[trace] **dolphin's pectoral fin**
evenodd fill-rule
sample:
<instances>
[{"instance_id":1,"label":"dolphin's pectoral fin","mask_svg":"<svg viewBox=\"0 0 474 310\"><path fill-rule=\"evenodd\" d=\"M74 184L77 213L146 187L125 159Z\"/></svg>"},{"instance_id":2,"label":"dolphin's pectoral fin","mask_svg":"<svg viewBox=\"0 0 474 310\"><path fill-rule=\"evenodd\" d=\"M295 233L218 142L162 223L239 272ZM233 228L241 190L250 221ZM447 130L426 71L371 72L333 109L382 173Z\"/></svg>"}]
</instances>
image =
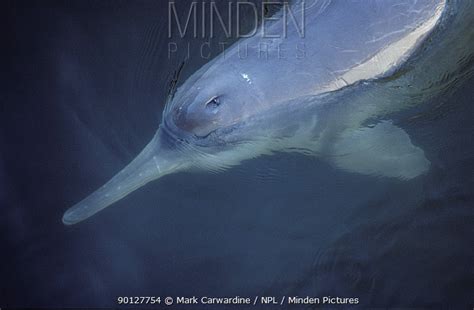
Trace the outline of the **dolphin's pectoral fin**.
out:
<instances>
[{"instance_id":1,"label":"dolphin's pectoral fin","mask_svg":"<svg viewBox=\"0 0 474 310\"><path fill-rule=\"evenodd\" d=\"M413 145L407 133L394 125L389 121L383 121L372 127L367 127L356 129L349 129L343 132L333 147L333 152L331 158L336 166L347 171L370 175L374 175L390 177L394 177L402 179L411 179L428 171L430 164L429 160L425 156L423 150L418 147Z\"/></svg>"}]
</instances>

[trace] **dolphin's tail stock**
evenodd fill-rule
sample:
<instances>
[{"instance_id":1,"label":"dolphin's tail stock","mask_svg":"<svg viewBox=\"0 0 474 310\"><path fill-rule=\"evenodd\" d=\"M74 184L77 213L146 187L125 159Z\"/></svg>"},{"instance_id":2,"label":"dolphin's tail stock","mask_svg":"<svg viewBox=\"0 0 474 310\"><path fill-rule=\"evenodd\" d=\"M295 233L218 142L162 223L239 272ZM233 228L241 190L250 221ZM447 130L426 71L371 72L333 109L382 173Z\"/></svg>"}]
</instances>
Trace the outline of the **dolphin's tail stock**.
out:
<instances>
[{"instance_id":1,"label":"dolphin's tail stock","mask_svg":"<svg viewBox=\"0 0 474 310\"><path fill-rule=\"evenodd\" d=\"M154 138L150 142L134 160L104 185L91 194L83 200L76 204L66 211L62 219L63 223L67 225L71 225L77 223L86 219L124 197L133 191L151 181L173 172L179 169L180 165L177 160L172 158L167 150L163 148L160 139L160 132L158 131Z\"/></svg>"}]
</instances>

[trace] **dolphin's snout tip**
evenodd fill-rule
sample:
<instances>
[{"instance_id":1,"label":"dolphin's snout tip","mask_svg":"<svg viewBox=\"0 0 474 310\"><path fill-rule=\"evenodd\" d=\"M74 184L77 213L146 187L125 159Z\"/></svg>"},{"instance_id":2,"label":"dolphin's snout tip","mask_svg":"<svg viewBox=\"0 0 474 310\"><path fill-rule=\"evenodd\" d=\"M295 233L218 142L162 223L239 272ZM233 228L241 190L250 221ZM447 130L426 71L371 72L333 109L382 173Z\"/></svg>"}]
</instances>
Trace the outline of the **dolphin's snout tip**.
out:
<instances>
[{"instance_id":1,"label":"dolphin's snout tip","mask_svg":"<svg viewBox=\"0 0 474 310\"><path fill-rule=\"evenodd\" d=\"M64 215L62 218L62 223L67 226L69 226L73 224L72 222L68 220Z\"/></svg>"},{"instance_id":2,"label":"dolphin's snout tip","mask_svg":"<svg viewBox=\"0 0 474 310\"><path fill-rule=\"evenodd\" d=\"M74 205L63 214L62 221L64 225L71 225L76 224L85 220L104 209L110 206L130 193L151 181L178 170L181 163L177 157L178 153L176 152L168 154L162 147L162 142L156 134L151 141L134 160L113 177L104 185L78 203Z\"/></svg>"},{"instance_id":3,"label":"dolphin's snout tip","mask_svg":"<svg viewBox=\"0 0 474 310\"><path fill-rule=\"evenodd\" d=\"M83 206L79 207L76 205L67 210L64 214L62 218L62 220L63 224L69 226L77 223L87 218L89 216L85 216L83 210L88 209Z\"/></svg>"},{"instance_id":4,"label":"dolphin's snout tip","mask_svg":"<svg viewBox=\"0 0 474 310\"><path fill-rule=\"evenodd\" d=\"M73 216L71 216L71 214L70 210L69 210L65 212L62 218L62 223L65 225L69 226L74 224L77 223L77 220L74 220Z\"/></svg>"}]
</instances>

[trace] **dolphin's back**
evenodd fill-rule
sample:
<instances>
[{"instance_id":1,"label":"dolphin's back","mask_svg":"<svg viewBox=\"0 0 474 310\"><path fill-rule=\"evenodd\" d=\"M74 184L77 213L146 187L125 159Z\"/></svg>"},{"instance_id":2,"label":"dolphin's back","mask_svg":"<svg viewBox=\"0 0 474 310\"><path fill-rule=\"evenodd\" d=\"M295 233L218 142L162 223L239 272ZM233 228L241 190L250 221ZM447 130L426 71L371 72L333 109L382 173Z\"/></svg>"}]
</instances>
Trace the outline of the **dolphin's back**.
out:
<instances>
[{"instance_id":1,"label":"dolphin's back","mask_svg":"<svg viewBox=\"0 0 474 310\"><path fill-rule=\"evenodd\" d=\"M317 1L312 6L308 0L303 11L303 4L298 2L286 10L287 19L286 36L282 36L284 17L262 30L258 35L239 41L209 67L206 74L215 74L215 70L234 70L248 78L264 92L267 98L266 103L274 105L301 96L312 95L335 90L359 81L379 77L393 71L409 57L420 43L434 28L441 16L445 6L445 0L401 0L395 1L365 0L363 1ZM278 35L282 37L269 38L269 35Z\"/></svg>"}]
</instances>

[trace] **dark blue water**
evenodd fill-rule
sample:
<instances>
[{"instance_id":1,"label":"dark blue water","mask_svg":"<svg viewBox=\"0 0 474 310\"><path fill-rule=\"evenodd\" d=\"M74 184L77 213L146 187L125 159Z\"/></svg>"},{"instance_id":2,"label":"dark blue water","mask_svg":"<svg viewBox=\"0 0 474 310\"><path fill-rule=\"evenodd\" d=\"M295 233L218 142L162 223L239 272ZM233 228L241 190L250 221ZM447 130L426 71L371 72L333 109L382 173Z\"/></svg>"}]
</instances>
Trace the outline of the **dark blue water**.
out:
<instances>
[{"instance_id":1,"label":"dark blue water","mask_svg":"<svg viewBox=\"0 0 474 310\"><path fill-rule=\"evenodd\" d=\"M97 188L127 164L152 137L161 120L161 114L174 73L184 60L183 79L207 61L195 52L206 39L174 39L180 50L168 58L168 2L85 1L81 2L43 1L3 4L2 71L0 157L1 256L0 273L0 307L115 307L117 296L322 296L359 297L359 307L404 307L470 309L474 306L474 147L472 140L474 129L474 79L464 81L459 88L426 104L422 110L404 112L394 116L395 123L407 131L415 143L424 149L433 166L427 175L408 181L369 177L340 171L314 158L293 154L264 156L222 173L182 173L165 177L138 190L101 213L78 225L67 227L61 223L62 212ZM211 41L213 56L219 52L218 43L225 39L220 35Z\"/></svg>"}]
</instances>

